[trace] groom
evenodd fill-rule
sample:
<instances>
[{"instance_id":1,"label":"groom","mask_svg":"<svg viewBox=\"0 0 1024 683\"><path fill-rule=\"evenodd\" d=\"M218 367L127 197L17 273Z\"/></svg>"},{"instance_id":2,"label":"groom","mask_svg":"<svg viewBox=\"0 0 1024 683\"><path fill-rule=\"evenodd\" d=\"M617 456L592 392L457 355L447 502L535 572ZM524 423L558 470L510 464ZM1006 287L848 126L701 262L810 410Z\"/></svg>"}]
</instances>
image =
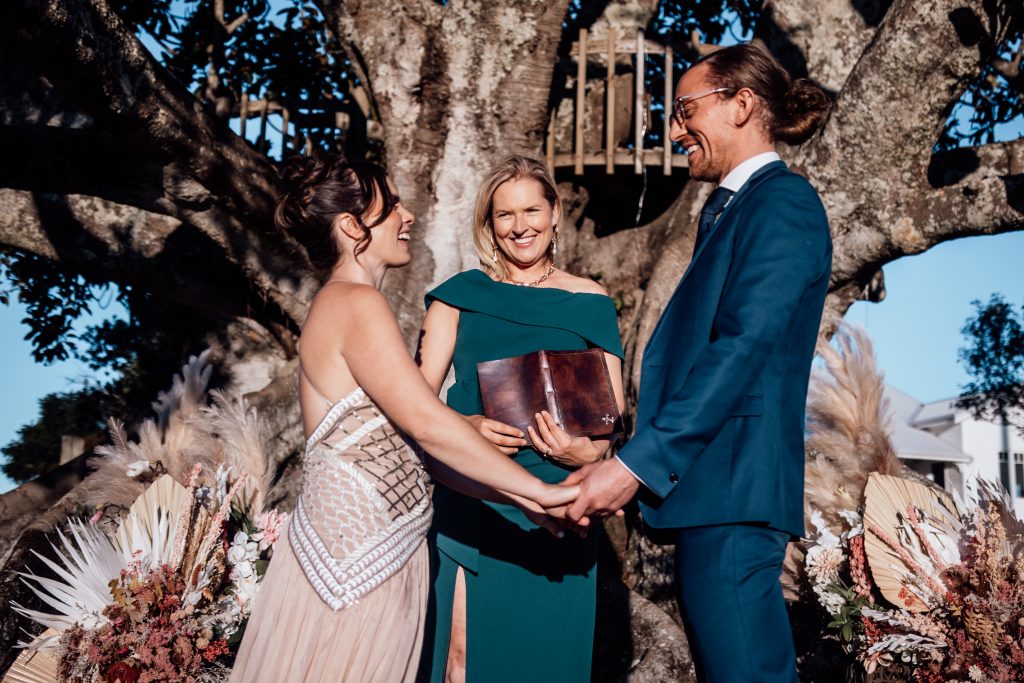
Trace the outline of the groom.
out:
<instances>
[{"instance_id":1,"label":"groom","mask_svg":"<svg viewBox=\"0 0 1024 683\"><path fill-rule=\"evenodd\" d=\"M826 215L817 194L805 179L789 171L774 149L776 141L798 143L812 135L829 103L823 92L805 80L794 81L764 49L744 44L718 50L689 69L677 84L670 138L686 148L691 178L716 184L701 213L693 258L647 344L643 357L635 434L615 458L582 468L568 479L581 484L581 495L567 513L572 520L615 513L643 486L648 492L640 507L649 526L672 530L676 545L677 588L695 663L701 680L734 683L796 681L795 655L779 579L788 540L803 535L804 410L810 366L830 275L831 243Z\"/></svg>"}]
</instances>

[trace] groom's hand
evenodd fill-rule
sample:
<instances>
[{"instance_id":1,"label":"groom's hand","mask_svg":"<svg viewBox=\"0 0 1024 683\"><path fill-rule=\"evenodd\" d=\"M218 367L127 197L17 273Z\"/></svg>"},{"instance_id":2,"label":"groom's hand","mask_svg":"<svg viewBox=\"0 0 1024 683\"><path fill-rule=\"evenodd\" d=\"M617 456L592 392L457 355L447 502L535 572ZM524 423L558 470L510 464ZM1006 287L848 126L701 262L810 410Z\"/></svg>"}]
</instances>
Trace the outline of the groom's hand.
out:
<instances>
[{"instance_id":1,"label":"groom's hand","mask_svg":"<svg viewBox=\"0 0 1024 683\"><path fill-rule=\"evenodd\" d=\"M618 512L636 493L639 487L639 482L622 464L616 457L601 462L587 465L572 473L563 483L568 484L579 484L580 488L579 497L569 506L567 517L574 522L580 523L583 518L589 516L607 516Z\"/></svg>"}]
</instances>

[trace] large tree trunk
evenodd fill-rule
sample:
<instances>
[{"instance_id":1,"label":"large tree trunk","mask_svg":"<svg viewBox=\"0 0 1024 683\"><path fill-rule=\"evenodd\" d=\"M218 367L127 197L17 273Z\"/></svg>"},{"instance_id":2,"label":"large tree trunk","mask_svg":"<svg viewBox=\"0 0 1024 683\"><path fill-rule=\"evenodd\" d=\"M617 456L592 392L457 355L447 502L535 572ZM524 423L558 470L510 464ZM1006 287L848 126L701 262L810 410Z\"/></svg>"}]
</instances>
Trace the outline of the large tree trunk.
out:
<instances>
[{"instance_id":1,"label":"large tree trunk","mask_svg":"<svg viewBox=\"0 0 1024 683\"><path fill-rule=\"evenodd\" d=\"M0 9L0 139L8 153L0 163L0 244L61 262L67 269L153 292L216 321L210 335L231 390L249 394L273 427L272 453L283 478L273 498L287 507L294 491L302 433L294 394L295 338L317 283L297 245L271 230L273 167L154 61L103 0L13 0ZM882 266L951 238L1024 229L1024 141L931 154L951 105L992 55L1020 4L1011 0L854 1L771 0L763 14L757 35L799 75L806 75L836 94L836 105L821 131L808 143L782 154L818 188L829 214L835 243L834 271L825 329L858 298L878 297ZM387 165L405 202L417 215L413 265L389 276L386 289L411 345L421 318L423 294L431 285L477 263L471 237L472 208L479 180L501 156L516 152L538 156L551 108L563 86L555 78L568 0L490 3L422 0L318 0L322 11L365 73L374 117L382 124ZM620 324L627 350L627 400L635 399L642 348L691 257L695 215L709 187L689 182L666 212L646 226L596 231L587 213L587 187L562 183L567 221L579 229L566 235L566 266L579 274L601 273L603 283L622 304ZM607 525L613 551L602 558L602 631L625 649L603 648L596 672L609 680L683 680L691 673L669 586L671 563L663 548L646 540L635 517ZM654 8L652 0L620 0L585 9L599 27L644 25ZM64 472L47 491L45 481L1 501L23 518L61 497L76 474ZM14 558L26 558L28 547L43 547L36 528L13 549ZM17 622L4 614L0 645L10 645ZM3 581L4 597L19 596L17 582ZM75 508L73 490L58 506L61 513Z\"/></svg>"},{"instance_id":2,"label":"large tree trunk","mask_svg":"<svg viewBox=\"0 0 1024 683\"><path fill-rule=\"evenodd\" d=\"M412 265L388 276L387 289L401 325L409 340L413 340L422 318L423 292L456 272L477 265L471 230L476 190L485 172L504 156L515 152L538 156L546 127L551 83L568 0L549 2L478 3L455 0L444 5L430 0L385 0L369 3L346 0L319 0L319 6L342 40L355 46L368 74L375 111L383 125L387 166L406 204L417 217Z\"/></svg>"}]
</instances>

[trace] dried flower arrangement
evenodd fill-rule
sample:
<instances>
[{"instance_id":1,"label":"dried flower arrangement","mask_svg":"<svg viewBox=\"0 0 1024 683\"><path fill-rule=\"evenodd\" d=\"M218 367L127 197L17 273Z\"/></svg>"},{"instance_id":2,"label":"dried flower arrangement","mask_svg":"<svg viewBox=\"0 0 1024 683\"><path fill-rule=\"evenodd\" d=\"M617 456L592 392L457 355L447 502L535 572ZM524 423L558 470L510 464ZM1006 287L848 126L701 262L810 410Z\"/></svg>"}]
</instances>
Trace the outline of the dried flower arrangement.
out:
<instances>
[{"instance_id":1,"label":"dried flower arrangement","mask_svg":"<svg viewBox=\"0 0 1024 683\"><path fill-rule=\"evenodd\" d=\"M285 517L262 506L269 476L258 416L243 403L213 392L211 405L204 403L210 371L205 354L191 359L166 393L154 405L158 419L145 421L139 428L139 442L130 442L122 425L111 423L112 445L101 447L89 488L96 513L88 522L70 519L54 548L56 560L40 557L55 577L24 573L22 578L54 612L48 613L13 607L49 629L31 642L6 675L5 680L150 682L155 681L225 681L275 541L284 529ZM102 498L104 489L115 500L142 491L126 511Z\"/></svg>"},{"instance_id":2,"label":"dried flower arrangement","mask_svg":"<svg viewBox=\"0 0 1024 683\"><path fill-rule=\"evenodd\" d=\"M874 367L870 343L862 332L841 330L837 346L821 349L827 368L816 376L810 394L807 481L807 519L815 531L786 565L789 595L815 601L830 616L828 627L863 674L875 680L1005 682L1024 680L1024 524L1013 515L1011 503L999 486L982 481L968 482L963 498L955 498L935 486L913 480L900 467L887 434L882 381Z\"/></svg>"}]
</instances>

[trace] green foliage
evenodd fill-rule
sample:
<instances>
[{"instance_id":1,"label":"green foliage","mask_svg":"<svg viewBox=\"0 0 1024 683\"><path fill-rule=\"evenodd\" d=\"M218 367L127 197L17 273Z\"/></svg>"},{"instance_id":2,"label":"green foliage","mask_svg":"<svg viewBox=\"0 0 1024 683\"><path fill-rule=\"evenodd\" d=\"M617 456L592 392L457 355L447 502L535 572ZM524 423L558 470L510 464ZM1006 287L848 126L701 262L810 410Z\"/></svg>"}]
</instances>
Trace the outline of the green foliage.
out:
<instances>
[{"instance_id":1,"label":"green foliage","mask_svg":"<svg viewBox=\"0 0 1024 683\"><path fill-rule=\"evenodd\" d=\"M974 300L976 315L968 319L961 331L965 336L967 345L959 350L959 357L972 379L965 387L957 405L968 410L979 419L1002 419L1024 430L1024 419L1020 418L1024 410L1024 306L1018 311L999 294L993 294L986 305Z\"/></svg>"},{"instance_id":2,"label":"green foliage","mask_svg":"<svg viewBox=\"0 0 1024 683\"><path fill-rule=\"evenodd\" d=\"M224 23L216 17L213 0L175 3L173 12L166 1L138 4L122 0L120 14L141 34L147 34L163 47L156 57L201 100L223 116L236 116L243 93L254 99L266 99L281 103L292 112L292 122L301 123L303 134L308 134L316 145L336 145L333 111L354 107L348 92L361 84L347 56L328 29L318 8L310 0L225 0ZM247 17L230 33L226 26L243 17ZM272 117L268 123L272 130L277 127Z\"/></svg>"},{"instance_id":3,"label":"green foliage","mask_svg":"<svg viewBox=\"0 0 1024 683\"><path fill-rule=\"evenodd\" d=\"M936 146L937 151L967 145L987 144L998 141L997 126L1017 120L1024 116L1024 66L1016 77L1009 78L998 70L992 62L985 65L979 77L969 84L967 90L955 107ZM1016 58L1020 65L1020 53L1024 48L1024 12L1018 11L1011 19L1012 24L1007 39L998 49L998 59L1009 63Z\"/></svg>"},{"instance_id":4,"label":"green foliage","mask_svg":"<svg viewBox=\"0 0 1024 683\"><path fill-rule=\"evenodd\" d=\"M103 390L84 389L76 392L50 394L39 400L40 416L37 421L20 428L16 439L0 450L8 459L2 466L5 474L13 480L24 481L35 477L51 469L59 463L62 435L72 435L87 436L96 434L103 429L106 403L103 399Z\"/></svg>"},{"instance_id":5,"label":"green foliage","mask_svg":"<svg viewBox=\"0 0 1024 683\"><path fill-rule=\"evenodd\" d=\"M72 326L81 315L90 311L90 306L95 300L94 286L83 277L66 272L49 259L26 253L0 252L0 281L6 281L6 292L16 291L18 298L27 308L28 316L21 321L29 328L25 339L31 342L34 360L45 364L68 359L75 337ZM9 297L5 293L4 304Z\"/></svg>"},{"instance_id":6,"label":"green foliage","mask_svg":"<svg viewBox=\"0 0 1024 683\"><path fill-rule=\"evenodd\" d=\"M852 642L856 634L864 629L861 620L861 609L871 606L871 600L856 593L850 588L839 582L835 582L828 585L827 590L841 596L844 601L839 611L826 626L836 629L841 640L846 643Z\"/></svg>"}]
</instances>

